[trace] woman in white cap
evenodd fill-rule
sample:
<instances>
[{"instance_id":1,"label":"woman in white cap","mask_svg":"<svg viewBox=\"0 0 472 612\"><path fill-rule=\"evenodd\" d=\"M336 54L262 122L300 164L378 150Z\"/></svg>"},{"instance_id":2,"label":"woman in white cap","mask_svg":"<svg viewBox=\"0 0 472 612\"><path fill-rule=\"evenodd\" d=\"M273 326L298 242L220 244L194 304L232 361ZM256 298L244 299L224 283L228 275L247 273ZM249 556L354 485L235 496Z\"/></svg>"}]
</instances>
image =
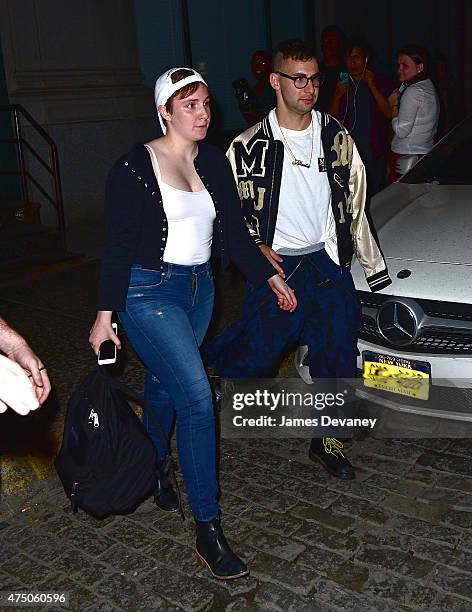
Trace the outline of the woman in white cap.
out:
<instances>
[{"instance_id":1,"label":"woman in white cap","mask_svg":"<svg viewBox=\"0 0 472 612\"><path fill-rule=\"evenodd\" d=\"M232 260L255 286L270 283L281 308L291 311L297 306L294 294L259 251L246 229L230 165L219 149L204 143L211 116L208 87L200 74L191 69L173 68L159 77L155 86L155 102L164 136L136 146L113 166L107 184L105 212L107 229L107 239L102 259L97 318L91 331L90 342L96 354L102 341L110 339L120 348L120 343L111 326L112 311L116 311L136 352L146 367L145 395L166 433L170 434L175 418L179 458L189 501L197 526L196 552L201 563L207 565L215 578L224 579L238 578L248 573L248 568L229 547L221 528L216 471L215 423L211 390L199 351L211 317L214 294L210 256L218 253L223 269ZM156 505L164 511L177 511L179 506L177 495L170 485L161 481L155 494ZM151 423L147 427L155 444L160 461L164 461L166 452Z\"/></svg>"}]
</instances>

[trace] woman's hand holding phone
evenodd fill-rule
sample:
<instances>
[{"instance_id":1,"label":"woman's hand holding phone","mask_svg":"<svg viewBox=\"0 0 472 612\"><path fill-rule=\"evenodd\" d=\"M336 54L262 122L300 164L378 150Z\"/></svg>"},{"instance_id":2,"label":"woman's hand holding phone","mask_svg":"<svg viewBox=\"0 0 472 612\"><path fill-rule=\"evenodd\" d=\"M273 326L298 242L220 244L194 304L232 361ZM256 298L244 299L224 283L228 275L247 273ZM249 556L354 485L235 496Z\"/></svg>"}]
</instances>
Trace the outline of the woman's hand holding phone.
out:
<instances>
[{"instance_id":1,"label":"woman's hand holding phone","mask_svg":"<svg viewBox=\"0 0 472 612\"><path fill-rule=\"evenodd\" d=\"M121 343L112 325L111 321L112 311L99 311L95 321L90 331L89 342L95 354L98 355L101 344L107 340L111 340L115 344L118 349L121 349Z\"/></svg>"},{"instance_id":2,"label":"woman's hand holding phone","mask_svg":"<svg viewBox=\"0 0 472 612\"><path fill-rule=\"evenodd\" d=\"M117 357L117 347L113 340L109 339L106 340L100 345L98 355L98 365L108 365L116 363ZM111 323L112 327L115 334L117 334L117 323Z\"/></svg>"}]
</instances>

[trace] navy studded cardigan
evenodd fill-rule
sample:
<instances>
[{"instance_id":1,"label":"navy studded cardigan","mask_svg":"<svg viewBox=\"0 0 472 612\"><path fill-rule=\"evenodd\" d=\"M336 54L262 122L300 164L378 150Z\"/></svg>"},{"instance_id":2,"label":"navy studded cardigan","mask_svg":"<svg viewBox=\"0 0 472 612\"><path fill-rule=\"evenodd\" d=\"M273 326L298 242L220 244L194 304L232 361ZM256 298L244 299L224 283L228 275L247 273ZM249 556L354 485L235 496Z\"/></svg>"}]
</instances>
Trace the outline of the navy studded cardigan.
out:
<instances>
[{"instance_id":1,"label":"navy studded cardigan","mask_svg":"<svg viewBox=\"0 0 472 612\"><path fill-rule=\"evenodd\" d=\"M163 270L163 255L167 238L168 225L163 206L161 193L155 176L149 154L143 144L139 144L115 163L108 176L106 188L105 207L106 238L102 256L97 310L124 311L129 282L131 264L141 264L145 269ZM249 234L244 222L239 198L230 165L224 154L214 146L201 142L198 146L198 154L194 161L195 168L213 200L216 212L211 255L220 257L222 270L226 268L232 260L251 283L259 287L276 272L260 251Z\"/></svg>"}]
</instances>

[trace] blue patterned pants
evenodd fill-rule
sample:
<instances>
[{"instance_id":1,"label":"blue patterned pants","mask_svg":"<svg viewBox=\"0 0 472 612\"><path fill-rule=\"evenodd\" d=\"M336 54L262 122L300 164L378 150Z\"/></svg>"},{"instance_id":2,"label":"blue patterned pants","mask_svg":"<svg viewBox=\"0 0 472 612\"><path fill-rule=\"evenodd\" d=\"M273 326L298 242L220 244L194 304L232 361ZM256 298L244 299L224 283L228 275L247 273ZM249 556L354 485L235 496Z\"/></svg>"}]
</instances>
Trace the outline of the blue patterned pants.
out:
<instances>
[{"instance_id":1,"label":"blue patterned pants","mask_svg":"<svg viewBox=\"0 0 472 612\"><path fill-rule=\"evenodd\" d=\"M287 352L300 345L308 344L308 364L312 378L353 378L355 373L357 350L356 346L360 320L360 310L351 275L348 270L343 270L330 259L324 249L304 256L283 256L282 266L288 279L288 284L295 290L299 307L292 313L282 311L277 305L276 298L267 284L256 290L248 284L244 305L243 317L233 324L206 346L204 353L205 361L214 366L215 374L228 378L245 378L268 377L275 375L282 359Z\"/></svg>"}]
</instances>

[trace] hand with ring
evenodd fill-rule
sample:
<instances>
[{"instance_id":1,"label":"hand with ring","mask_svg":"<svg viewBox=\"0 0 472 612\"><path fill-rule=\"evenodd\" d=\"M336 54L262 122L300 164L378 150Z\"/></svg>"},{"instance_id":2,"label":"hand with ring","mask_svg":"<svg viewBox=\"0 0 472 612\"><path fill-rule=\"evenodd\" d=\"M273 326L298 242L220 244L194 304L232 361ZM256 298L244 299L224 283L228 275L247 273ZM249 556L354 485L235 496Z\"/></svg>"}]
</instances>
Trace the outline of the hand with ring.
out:
<instances>
[{"instance_id":1,"label":"hand with ring","mask_svg":"<svg viewBox=\"0 0 472 612\"><path fill-rule=\"evenodd\" d=\"M7 357L11 360L15 362L26 371L33 387L40 405L46 401L51 389L51 384L45 367L40 360L31 349L24 339L18 344L11 350L7 353Z\"/></svg>"},{"instance_id":2,"label":"hand with ring","mask_svg":"<svg viewBox=\"0 0 472 612\"><path fill-rule=\"evenodd\" d=\"M27 415L30 411L35 410L39 407L40 403L35 392L35 388L31 380L20 366L12 360L0 354L0 413L5 412L8 406L21 415Z\"/></svg>"}]
</instances>

